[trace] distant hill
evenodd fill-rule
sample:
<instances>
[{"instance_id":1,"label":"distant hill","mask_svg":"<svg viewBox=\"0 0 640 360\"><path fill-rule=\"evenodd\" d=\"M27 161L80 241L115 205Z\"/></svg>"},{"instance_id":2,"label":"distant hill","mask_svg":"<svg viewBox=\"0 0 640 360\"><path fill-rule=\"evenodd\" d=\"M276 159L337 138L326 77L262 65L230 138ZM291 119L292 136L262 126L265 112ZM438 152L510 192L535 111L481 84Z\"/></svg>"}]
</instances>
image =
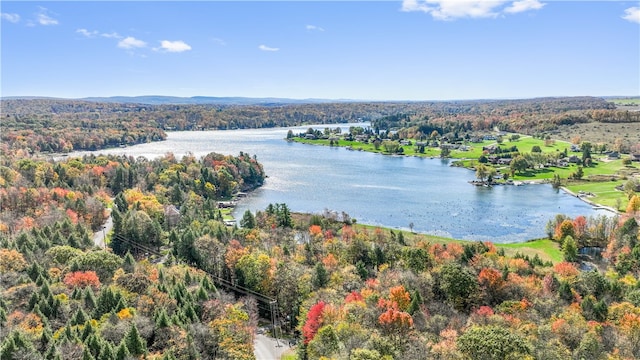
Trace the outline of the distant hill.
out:
<instances>
[{"instance_id":1,"label":"distant hill","mask_svg":"<svg viewBox=\"0 0 640 360\"><path fill-rule=\"evenodd\" d=\"M354 101L352 100L307 99L271 98L228 97L209 97L203 96L185 97L181 97L154 95L148 95L144 96L135 96L131 97L125 96L103 97L90 97L79 99L78 100L97 102L120 103L130 103L156 105L171 104L204 104L227 105L260 105L267 106L271 105L294 104L327 103Z\"/></svg>"}]
</instances>

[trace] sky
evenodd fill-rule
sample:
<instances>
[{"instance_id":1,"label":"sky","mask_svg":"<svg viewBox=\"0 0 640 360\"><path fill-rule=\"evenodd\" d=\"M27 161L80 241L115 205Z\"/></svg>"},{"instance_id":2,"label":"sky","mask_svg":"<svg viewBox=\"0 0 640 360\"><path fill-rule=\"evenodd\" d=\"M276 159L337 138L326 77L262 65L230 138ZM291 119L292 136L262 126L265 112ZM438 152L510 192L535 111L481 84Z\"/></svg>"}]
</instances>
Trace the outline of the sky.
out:
<instances>
[{"instance_id":1,"label":"sky","mask_svg":"<svg viewBox=\"0 0 640 360\"><path fill-rule=\"evenodd\" d=\"M554 96L640 96L640 1L440 0L355 1L196 1L192 2L154 1L89 2L85 1L4 1L0 2L1 60L1 96L39 96L69 98L148 95L236 97L272 97L302 99L404 100L509 99Z\"/></svg>"}]
</instances>

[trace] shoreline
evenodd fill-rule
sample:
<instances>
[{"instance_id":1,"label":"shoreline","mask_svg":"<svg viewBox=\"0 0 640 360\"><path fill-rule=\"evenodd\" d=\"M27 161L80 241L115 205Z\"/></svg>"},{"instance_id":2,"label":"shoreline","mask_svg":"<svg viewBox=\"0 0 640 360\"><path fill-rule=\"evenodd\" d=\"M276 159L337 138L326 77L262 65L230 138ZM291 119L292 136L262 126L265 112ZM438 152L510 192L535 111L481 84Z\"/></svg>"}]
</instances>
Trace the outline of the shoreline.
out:
<instances>
[{"instance_id":1,"label":"shoreline","mask_svg":"<svg viewBox=\"0 0 640 360\"><path fill-rule=\"evenodd\" d=\"M606 210L615 214L616 215L620 215L621 213L617 210L611 207L599 204L592 201L584 197L585 196L580 196L567 188L564 186L560 186L559 189L570 195L574 196L580 200L590 205L595 209L598 210Z\"/></svg>"}]
</instances>

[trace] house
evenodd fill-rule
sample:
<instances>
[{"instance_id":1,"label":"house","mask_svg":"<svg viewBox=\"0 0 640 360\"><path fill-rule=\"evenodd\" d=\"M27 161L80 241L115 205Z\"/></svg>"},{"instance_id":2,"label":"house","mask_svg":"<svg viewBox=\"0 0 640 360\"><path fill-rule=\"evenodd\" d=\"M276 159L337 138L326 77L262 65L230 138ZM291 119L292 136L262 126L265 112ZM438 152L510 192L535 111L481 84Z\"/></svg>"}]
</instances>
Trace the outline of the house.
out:
<instances>
[{"instance_id":1,"label":"house","mask_svg":"<svg viewBox=\"0 0 640 360\"><path fill-rule=\"evenodd\" d=\"M630 154L630 159L633 161L640 161L640 153L638 154Z\"/></svg>"},{"instance_id":2,"label":"house","mask_svg":"<svg viewBox=\"0 0 640 360\"><path fill-rule=\"evenodd\" d=\"M317 137L313 134L306 134L305 137L305 139L310 140L315 140L316 138Z\"/></svg>"},{"instance_id":3,"label":"house","mask_svg":"<svg viewBox=\"0 0 640 360\"><path fill-rule=\"evenodd\" d=\"M439 146L443 149L447 148L448 149L458 149L459 147L459 145L457 144L444 143Z\"/></svg>"},{"instance_id":4,"label":"house","mask_svg":"<svg viewBox=\"0 0 640 360\"><path fill-rule=\"evenodd\" d=\"M573 152L577 152L581 151L580 146L576 145L577 144L572 144L570 148L571 151Z\"/></svg>"},{"instance_id":5,"label":"house","mask_svg":"<svg viewBox=\"0 0 640 360\"><path fill-rule=\"evenodd\" d=\"M493 154L496 150L498 146L494 144L495 145L483 146L482 150L485 151L486 151L490 154Z\"/></svg>"},{"instance_id":6,"label":"house","mask_svg":"<svg viewBox=\"0 0 640 360\"><path fill-rule=\"evenodd\" d=\"M502 165L510 165L510 164L512 160L511 158L501 158L497 160L497 164Z\"/></svg>"},{"instance_id":7,"label":"house","mask_svg":"<svg viewBox=\"0 0 640 360\"><path fill-rule=\"evenodd\" d=\"M574 155L573 155L569 157L568 160L569 163L573 163L577 164L581 162L581 160L578 156Z\"/></svg>"},{"instance_id":8,"label":"house","mask_svg":"<svg viewBox=\"0 0 640 360\"><path fill-rule=\"evenodd\" d=\"M411 141L409 140L404 139L400 141L400 145L404 146L411 145L412 145Z\"/></svg>"},{"instance_id":9,"label":"house","mask_svg":"<svg viewBox=\"0 0 640 360\"><path fill-rule=\"evenodd\" d=\"M166 224L168 228L172 228L178 224L181 218L181 215L179 209L174 205L167 205L164 209L165 224Z\"/></svg>"},{"instance_id":10,"label":"house","mask_svg":"<svg viewBox=\"0 0 640 360\"><path fill-rule=\"evenodd\" d=\"M612 151L607 153L608 159L615 160L620 158L620 154L619 153L615 151Z\"/></svg>"}]
</instances>

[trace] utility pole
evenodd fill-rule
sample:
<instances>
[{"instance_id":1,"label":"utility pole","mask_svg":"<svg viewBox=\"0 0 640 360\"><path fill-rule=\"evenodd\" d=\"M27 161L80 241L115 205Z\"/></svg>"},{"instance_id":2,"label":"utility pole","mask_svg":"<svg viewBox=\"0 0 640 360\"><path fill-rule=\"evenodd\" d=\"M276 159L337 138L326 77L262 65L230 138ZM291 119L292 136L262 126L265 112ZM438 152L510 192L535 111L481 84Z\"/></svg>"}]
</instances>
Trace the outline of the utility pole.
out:
<instances>
[{"instance_id":1,"label":"utility pole","mask_svg":"<svg viewBox=\"0 0 640 360\"><path fill-rule=\"evenodd\" d=\"M270 302L271 317L272 321L273 331L274 337L276 341L276 347L280 347L283 346L279 343L278 338L276 326L277 320L276 321L277 315L277 302L278 301L274 300Z\"/></svg>"}]
</instances>

